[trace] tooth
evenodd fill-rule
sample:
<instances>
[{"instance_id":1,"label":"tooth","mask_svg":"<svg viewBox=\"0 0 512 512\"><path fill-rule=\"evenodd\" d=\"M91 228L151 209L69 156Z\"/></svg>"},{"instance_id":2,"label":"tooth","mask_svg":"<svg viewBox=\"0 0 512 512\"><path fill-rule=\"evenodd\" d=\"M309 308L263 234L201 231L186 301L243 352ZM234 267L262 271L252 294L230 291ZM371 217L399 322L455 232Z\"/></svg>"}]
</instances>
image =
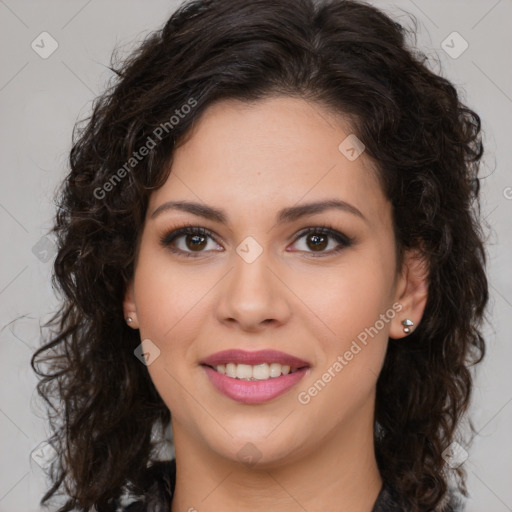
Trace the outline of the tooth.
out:
<instances>
[{"instance_id":1,"label":"tooth","mask_svg":"<svg viewBox=\"0 0 512 512\"><path fill-rule=\"evenodd\" d=\"M226 374L227 376L232 378L236 378L237 374L237 365L233 363L229 363L227 364L226 365Z\"/></svg>"},{"instance_id":2,"label":"tooth","mask_svg":"<svg viewBox=\"0 0 512 512\"><path fill-rule=\"evenodd\" d=\"M263 363L256 365L230 363L217 365L215 368L218 372L232 378L237 378L243 380L266 380L298 371L297 367L292 369L289 365L282 365L278 363Z\"/></svg>"},{"instance_id":3,"label":"tooth","mask_svg":"<svg viewBox=\"0 0 512 512\"><path fill-rule=\"evenodd\" d=\"M270 377L272 378L279 377L281 374L281 365L278 363L274 363L270 364Z\"/></svg>"},{"instance_id":4,"label":"tooth","mask_svg":"<svg viewBox=\"0 0 512 512\"><path fill-rule=\"evenodd\" d=\"M239 379L250 379L253 375L252 367L251 365L243 364L238 364L236 367L236 377Z\"/></svg>"},{"instance_id":5,"label":"tooth","mask_svg":"<svg viewBox=\"0 0 512 512\"><path fill-rule=\"evenodd\" d=\"M263 364L256 365L251 368L253 369L252 374L253 378L257 380L264 380L268 379L270 375L270 371L269 366L267 363L261 363Z\"/></svg>"}]
</instances>

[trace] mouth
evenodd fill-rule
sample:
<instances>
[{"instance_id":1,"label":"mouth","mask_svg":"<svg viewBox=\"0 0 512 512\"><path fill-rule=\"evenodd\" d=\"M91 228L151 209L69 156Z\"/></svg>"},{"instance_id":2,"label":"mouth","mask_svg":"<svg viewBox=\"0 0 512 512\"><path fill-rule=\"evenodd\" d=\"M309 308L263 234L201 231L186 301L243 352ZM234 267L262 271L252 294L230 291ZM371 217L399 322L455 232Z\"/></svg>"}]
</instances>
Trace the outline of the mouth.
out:
<instances>
[{"instance_id":1,"label":"mouth","mask_svg":"<svg viewBox=\"0 0 512 512\"><path fill-rule=\"evenodd\" d=\"M265 350L257 351L227 350L209 356L200 362L213 386L221 393L236 401L247 404L260 404L274 399L290 390L307 374L311 365L306 361L285 353L272 350Z\"/></svg>"},{"instance_id":2,"label":"mouth","mask_svg":"<svg viewBox=\"0 0 512 512\"><path fill-rule=\"evenodd\" d=\"M235 349L231 349L215 353L202 360L200 364L209 367L213 370L228 377L243 380L266 380L297 372L297 371L311 366L308 362L297 357L283 352L272 350L246 351Z\"/></svg>"},{"instance_id":3,"label":"mouth","mask_svg":"<svg viewBox=\"0 0 512 512\"><path fill-rule=\"evenodd\" d=\"M304 368L308 368L308 365L297 367L298 366L293 367L274 362L270 363L263 363L255 365L241 364L232 362L225 364L221 364L214 366L208 365L204 365L221 374L231 378L249 381L258 381L276 378L296 372Z\"/></svg>"},{"instance_id":4,"label":"mouth","mask_svg":"<svg viewBox=\"0 0 512 512\"><path fill-rule=\"evenodd\" d=\"M228 371L233 371L231 364L236 367L236 372L241 371L242 377L231 377L225 373L220 372L208 365L201 365L210 382L217 391L230 399L245 405L255 405L269 402L292 390L309 372L309 366L291 369L281 368L278 376L270 377L270 369L273 363L269 364L265 363L258 365L253 365L260 367L268 366L268 378L266 369L259 369L254 370L250 365L227 363ZM249 371L256 372L256 376L261 378L249 377ZM279 368L274 367L276 376ZM289 371L284 376L283 371ZM220 369L222 372L222 364ZM248 366L249 369L243 367Z\"/></svg>"}]
</instances>

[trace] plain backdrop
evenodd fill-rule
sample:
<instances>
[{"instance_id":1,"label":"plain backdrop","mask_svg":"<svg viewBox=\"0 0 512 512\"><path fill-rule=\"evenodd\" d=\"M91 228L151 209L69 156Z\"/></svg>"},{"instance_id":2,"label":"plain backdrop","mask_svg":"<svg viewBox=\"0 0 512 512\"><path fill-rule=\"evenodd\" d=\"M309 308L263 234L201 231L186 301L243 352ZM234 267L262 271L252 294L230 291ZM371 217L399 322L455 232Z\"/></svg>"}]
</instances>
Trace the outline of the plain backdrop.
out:
<instances>
[{"instance_id":1,"label":"plain backdrop","mask_svg":"<svg viewBox=\"0 0 512 512\"><path fill-rule=\"evenodd\" d=\"M38 503L45 487L44 474L32 454L46 437L44 412L35 392L36 379L28 362L39 341L39 326L58 305L50 284L54 245L45 235L52 226L54 190L65 175L73 123L89 114L92 100L101 93L112 73L107 69L113 49L118 45L127 53L139 40L164 23L180 2L168 0L65 0L0 0L0 105L1 113L0 236L2 262L0 272L0 512L31 512L41 510ZM465 460L471 497L467 504L467 512L512 512L512 347L510 333L512 329L512 174L511 169L512 67L511 0L425 0L377 1L372 2L408 25L407 11L418 18L418 47L433 59L433 67L457 84L464 100L482 116L487 152L482 171L483 214L490 227L488 247L491 298L485 330L488 346L488 356L478 369L471 415L479 433Z\"/></svg>"}]
</instances>

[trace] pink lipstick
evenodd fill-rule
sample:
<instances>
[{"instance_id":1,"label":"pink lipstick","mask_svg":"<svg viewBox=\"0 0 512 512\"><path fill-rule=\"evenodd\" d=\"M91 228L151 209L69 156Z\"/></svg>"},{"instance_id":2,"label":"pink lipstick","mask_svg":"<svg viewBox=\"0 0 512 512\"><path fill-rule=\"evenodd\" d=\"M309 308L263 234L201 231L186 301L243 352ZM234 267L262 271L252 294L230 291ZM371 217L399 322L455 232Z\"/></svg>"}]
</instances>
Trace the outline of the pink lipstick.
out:
<instances>
[{"instance_id":1,"label":"pink lipstick","mask_svg":"<svg viewBox=\"0 0 512 512\"><path fill-rule=\"evenodd\" d=\"M255 404L267 402L285 393L305 376L311 365L306 361L288 354L274 350L246 351L232 349L213 354L202 360L201 364L211 382L217 390L232 399L245 404Z\"/></svg>"}]
</instances>

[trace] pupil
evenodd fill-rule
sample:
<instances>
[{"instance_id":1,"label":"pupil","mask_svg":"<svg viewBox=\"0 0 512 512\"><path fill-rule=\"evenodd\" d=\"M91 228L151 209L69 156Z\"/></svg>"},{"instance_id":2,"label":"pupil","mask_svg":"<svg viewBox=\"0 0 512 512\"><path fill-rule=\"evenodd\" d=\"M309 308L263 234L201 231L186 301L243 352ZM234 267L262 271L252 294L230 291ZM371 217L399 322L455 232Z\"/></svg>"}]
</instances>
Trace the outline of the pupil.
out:
<instances>
[{"instance_id":1,"label":"pupil","mask_svg":"<svg viewBox=\"0 0 512 512\"><path fill-rule=\"evenodd\" d=\"M321 235L314 235L314 234L310 236L310 240L313 241L313 247L318 248L325 248L326 244L325 242L326 238L325 236ZM320 243L318 242L322 239L323 239L323 244L321 241Z\"/></svg>"},{"instance_id":2,"label":"pupil","mask_svg":"<svg viewBox=\"0 0 512 512\"><path fill-rule=\"evenodd\" d=\"M191 248L197 248L201 249L204 247L205 243L205 237L198 235L189 235L193 241L192 244L193 245L188 247ZM198 240L201 240L202 238L203 243L199 242L198 244Z\"/></svg>"}]
</instances>

